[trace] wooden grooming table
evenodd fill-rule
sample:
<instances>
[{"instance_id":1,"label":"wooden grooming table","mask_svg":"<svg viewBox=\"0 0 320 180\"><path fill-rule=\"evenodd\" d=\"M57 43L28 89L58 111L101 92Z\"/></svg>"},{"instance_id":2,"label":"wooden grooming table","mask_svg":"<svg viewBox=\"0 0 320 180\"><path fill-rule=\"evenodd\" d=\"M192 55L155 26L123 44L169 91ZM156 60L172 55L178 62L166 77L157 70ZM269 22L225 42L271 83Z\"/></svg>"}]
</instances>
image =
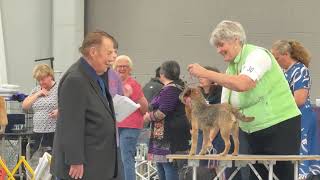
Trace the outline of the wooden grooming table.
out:
<instances>
[{"instance_id":1,"label":"wooden grooming table","mask_svg":"<svg viewBox=\"0 0 320 180\"><path fill-rule=\"evenodd\" d=\"M225 156L213 155L196 155L192 156L186 155L179 155L174 154L170 155L166 155L169 161L187 159L188 161L188 165L193 167L193 180L197 180L196 173L197 169L196 168L199 164L199 160L215 160L219 161L219 166L218 170L217 175L213 180L217 180L227 167L232 167L233 160L236 167L236 170L232 173L229 179L230 180L237 174L241 167L245 167L247 164L250 167L258 178L258 179L262 180L261 176L258 173L252 164L259 163L264 164L269 171L268 180L278 179L273 172L273 165L278 161L291 161L294 165L294 180L298 180L298 167L300 161L309 160L320 160L320 155L243 155L234 156L230 155Z\"/></svg>"}]
</instances>

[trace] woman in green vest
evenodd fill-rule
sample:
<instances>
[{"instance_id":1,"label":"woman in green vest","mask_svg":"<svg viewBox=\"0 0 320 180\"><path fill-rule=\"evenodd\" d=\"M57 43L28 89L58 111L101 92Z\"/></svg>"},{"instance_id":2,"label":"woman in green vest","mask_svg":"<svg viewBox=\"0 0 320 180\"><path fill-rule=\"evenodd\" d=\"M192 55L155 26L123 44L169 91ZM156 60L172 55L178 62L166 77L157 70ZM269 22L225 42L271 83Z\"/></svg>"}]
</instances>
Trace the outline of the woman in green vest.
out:
<instances>
[{"instance_id":1,"label":"woman in green vest","mask_svg":"<svg viewBox=\"0 0 320 180\"><path fill-rule=\"evenodd\" d=\"M240 122L240 127L248 141L250 154L265 155L292 155L299 154L300 140L300 112L291 93L289 86L281 69L274 57L267 49L246 43L246 37L244 29L240 23L232 21L221 21L213 31L210 40L211 45L215 46L218 53L222 55L224 60L228 65L226 73L220 73L209 71L197 64L189 64L188 69L191 74L197 77L207 78L223 86L221 102L227 102L240 109L247 116L254 116L255 120L251 122ZM274 167L274 171L277 177L282 180L292 180L294 176L294 168L291 162L278 162ZM268 172L264 165L256 165L255 167L263 179L267 179ZM256 179L255 175L251 173L250 179Z\"/></svg>"}]
</instances>

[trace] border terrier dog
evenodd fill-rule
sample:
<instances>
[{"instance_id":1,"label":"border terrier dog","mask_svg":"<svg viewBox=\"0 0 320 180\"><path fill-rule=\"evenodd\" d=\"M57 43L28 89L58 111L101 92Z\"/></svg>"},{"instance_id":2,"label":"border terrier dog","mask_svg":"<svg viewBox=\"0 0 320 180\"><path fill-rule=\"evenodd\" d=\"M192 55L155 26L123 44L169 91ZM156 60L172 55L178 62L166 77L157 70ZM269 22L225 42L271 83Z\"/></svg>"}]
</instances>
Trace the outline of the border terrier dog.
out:
<instances>
[{"instance_id":1,"label":"border terrier dog","mask_svg":"<svg viewBox=\"0 0 320 180\"><path fill-rule=\"evenodd\" d=\"M220 132L225 144L225 148L223 152L218 155L224 156L229 152L230 146L230 135L231 133L234 143L234 150L232 155L238 155L239 147L239 120L246 122L254 121L254 117L247 117L238 110L227 103L219 104L207 104L205 99L201 92L199 87L195 88L187 87L179 96L180 100L185 104L185 109L187 117L191 123L192 127L191 133L192 137L191 147L189 155L195 155L196 148L198 139L198 129L201 129L203 132L203 137L202 148L199 154L202 155L206 154L208 147L210 147L212 141L218 133L220 129Z\"/></svg>"}]
</instances>

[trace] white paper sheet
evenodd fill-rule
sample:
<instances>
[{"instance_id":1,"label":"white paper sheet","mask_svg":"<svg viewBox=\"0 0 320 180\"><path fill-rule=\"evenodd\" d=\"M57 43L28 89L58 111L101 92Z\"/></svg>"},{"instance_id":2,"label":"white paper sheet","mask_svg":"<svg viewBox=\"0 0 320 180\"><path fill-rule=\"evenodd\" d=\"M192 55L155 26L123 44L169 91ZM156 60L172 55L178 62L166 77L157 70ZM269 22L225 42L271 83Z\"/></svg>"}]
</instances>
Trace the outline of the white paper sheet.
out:
<instances>
[{"instance_id":1,"label":"white paper sheet","mask_svg":"<svg viewBox=\"0 0 320 180\"><path fill-rule=\"evenodd\" d=\"M126 118L134 112L139 108L140 108L140 104L138 104L133 101L129 98L125 96L121 96L117 94L113 97L113 102L116 118L117 122L120 122Z\"/></svg>"},{"instance_id":2,"label":"white paper sheet","mask_svg":"<svg viewBox=\"0 0 320 180\"><path fill-rule=\"evenodd\" d=\"M50 169L51 155L49 153L45 152L43 156L39 159L39 163L37 167L36 166L35 175L35 180L51 180L52 175L50 173Z\"/></svg>"}]
</instances>

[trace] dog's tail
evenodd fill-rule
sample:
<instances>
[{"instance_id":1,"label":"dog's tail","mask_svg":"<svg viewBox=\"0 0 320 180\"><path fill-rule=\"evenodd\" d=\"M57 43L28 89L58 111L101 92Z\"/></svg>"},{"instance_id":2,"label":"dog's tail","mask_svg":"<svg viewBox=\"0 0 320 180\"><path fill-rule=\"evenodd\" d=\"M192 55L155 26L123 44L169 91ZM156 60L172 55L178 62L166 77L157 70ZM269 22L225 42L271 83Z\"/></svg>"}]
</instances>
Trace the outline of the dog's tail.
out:
<instances>
[{"instance_id":1,"label":"dog's tail","mask_svg":"<svg viewBox=\"0 0 320 180\"><path fill-rule=\"evenodd\" d=\"M250 122L254 120L256 118L252 117L248 117L243 114L238 110L240 109L232 108L232 111L236 118L242 121L246 122Z\"/></svg>"}]
</instances>

